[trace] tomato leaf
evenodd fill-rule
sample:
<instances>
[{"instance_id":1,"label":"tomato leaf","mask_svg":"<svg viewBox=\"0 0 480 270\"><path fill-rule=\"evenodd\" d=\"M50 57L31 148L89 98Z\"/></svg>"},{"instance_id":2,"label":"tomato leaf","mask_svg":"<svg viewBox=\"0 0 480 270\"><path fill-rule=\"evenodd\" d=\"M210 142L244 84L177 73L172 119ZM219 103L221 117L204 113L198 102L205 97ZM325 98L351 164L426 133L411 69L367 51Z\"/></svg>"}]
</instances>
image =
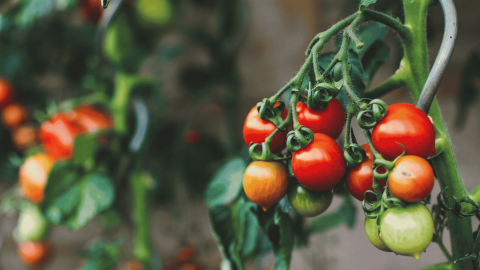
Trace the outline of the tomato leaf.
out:
<instances>
[{"instance_id":1,"label":"tomato leaf","mask_svg":"<svg viewBox=\"0 0 480 270\"><path fill-rule=\"evenodd\" d=\"M365 74L367 77L366 82L367 80L367 85L370 85L374 75L378 70L390 57L390 47L382 40L378 39L373 43L365 53L362 58L362 64L365 69Z\"/></svg>"},{"instance_id":2,"label":"tomato leaf","mask_svg":"<svg viewBox=\"0 0 480 270\"><path fill-rule=\"evenodd\" d=\"M353 42L350 43L350 50L354 50L357 54L361 55L367 52L376 40L382 40L386 35L389 29L384 25L380 23L376 22L372 22L358 29L355 33L360 40L365 44L361 49L357 49ZM343 37L342 35L336 35L335 40L336 49L339 50L342 43Z\"/></svg>"},{"instance_id":3,"label":"tomato leaf","mask_svg":"<svg viewBox=\"0 0 480 270\"><path fill-rule=\"evenodd\" d=\"M228 204L237 198L239 194L242 189L243 177L244 172L246 168L246 164L244 160L239 157L235 157L229 161L218 170L215 174L212 180L208 185L205 194L205 204L212 206Z\"/></svg>"},{"instance_id":4,"label":"tomato leaf","mask_svg":"<svg viewBox=\"0 0 480 270\"><path fill-rule=\"evenodd\" d=\"M83 257L87 258L87 261L83 267L78 270L112 270L117 269L116 265L116 261L120 259L121 255L120 247L123 243L125 239L123 238L118 238L111 241L103 239L97 242L88 247L89 248L82 253Z\"/></svg>"},{"instance_id":5,"label":"tomato leaf","mask_svg":"<svg viewBox=\"0 0 480 270\"><path fill-rule=\"evenodd\" d=\"M293 224L290 216L286 213L280 210L280 207L271 207L265 212L258 206L255 215L256 213L261 229L270 241L276 258L275 270L285 270L289 269L294 240L292 229L293 229Z\"/></svg>"},{"instance_id":6,"label":"tomato leaf","mask_svg":"<svg viewBox=\"0 0 480 270\"><path fill-rule=\"evenodd\" d=\"M55 165L50 174L45 191L45 198L40 206L48 219L56 225L61 225L73 230L78 230L84 226L100 212L106 209L112 204L115 194L112 181L106 176L98 174L89 174L81 178L77 174L75 168L68 161Z\"/></svg>"},{"instance_id":7,"label":"tomato leaf","mask_svg":"<svg viewBox=\"0 0 480 270\"><path fill-rule=\"evenodd\" d=\"M376 0L360 0L358 8L361 9L362 5L364 7L368 7L369 5L374 4L378 1Z\"/></svg>"}]
</instances>

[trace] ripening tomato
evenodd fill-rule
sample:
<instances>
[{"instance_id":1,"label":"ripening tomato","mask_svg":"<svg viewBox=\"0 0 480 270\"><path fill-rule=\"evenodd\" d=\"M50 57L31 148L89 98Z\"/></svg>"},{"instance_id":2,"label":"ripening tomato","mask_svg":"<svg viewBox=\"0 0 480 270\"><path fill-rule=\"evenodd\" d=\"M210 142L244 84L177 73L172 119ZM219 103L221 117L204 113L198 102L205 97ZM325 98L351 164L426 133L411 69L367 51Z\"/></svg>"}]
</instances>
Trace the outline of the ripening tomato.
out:
<instances>
[{"instance_id":1,"label":"ripening tomato","mask_svg":"<svg viewBox=\"0 0 480 270\"><path fill-rule=\"evenodd\" d=\"M302 102L298 102L296 107L298 119L299 123L310 129L314 133L322 133L328 135L334 139L337 139L340 135L344 127L345 123L345 111L339 100L337 98L333 98L328 104L325 108L318 109L314 110L310 109L306 104Z\"/></svg>"},{"instance_id":2,"label":"ripening tomato","mask_svg":"<svg viewBox=\"0 0 480 270\"><path fill-rule=\"evenodd\" d=\"M245 122L243 129L243 133L244 139L247 145L250 146L250 143L263 143L268 136L277 128L272 122L263 120L261 119L256 107L253 107L247 116ZM269 146L272 152L279 152L286 147L286 141L287 131L277 133L273 138ZM285 108L281 115L282 119L286 119L288 112Z\"/></svg>"},{"instance_id":3,"label":"ripening tomato","mask_svg":"<svg viewBox=\"0 0 480 270\"><path fill-rule=\"evenodd\" d=\"M399 199L408 202L418 202L426 198L431 192L434 186L434 174L431 166L426 159L416 156L403 156L396 161L394 169L390 173L388 179L388 185L392 194Z\"/></svg>"},{"instance_id":4,"label":"ripening tomato","mask_svg":"<svg viewBox=\"0 0 480 270\"><path fill-rule=\"evenodd\" d=\"M381 218L380 227L380 233L385 244L394 252L401 255L412 256L416 259L419 259L420 254L425 250L432 240L434 228L433 220L430 212L422 203L415 203L402 207L391 208L385 211Z\"/></svg>"},{"instance_id":5,"label":"ripening tomato","mask_svg":"<svg viewBox=\"0 0 480 270\"><path fill-rule=\"evenodd\" d=\"M312 190L319 191L325 191L330 190L338 184L342 179L346 171L346 162L344 158L343 151L336 141L329 136L321 133L316 133L314 136L314 140L306 147L298 151L294 152L291 163L293 172L299 182L304 186Z\"/></svg>"},{"instance_id":6,"label":"ripening tomato","mask_svg":"<svg viewBox=\"0 0 480 270\"><path fill-rule=\"evenodd\" d=\"M245 192L249 199L260 206L265 211L272 205L280 201L286 194L288 187L288 178L289 176L284 164L279 161L254 161L246 168L243 179L243 187Z\"/></svg>"},{"instance_id":7,"label":"ripening tomato","mask_svg":"<svg viewBox=\"0 0 480 270\"><path fill-rule=\"evenodd\" d=\"M326 211L331 204L333 197L333 192L329 191L320 192L316 191L310 190L302 186L300 183L297 182L290 186L287 194L287 198L290 204L295 211L304 216L313 217L318 215Z\"/></svg>"},{"instance_id":8,"label":"ripening tomato","mask_svg":"<svg viewBox=\"0 0 480 270\"><path fill-rule=\"evenodd\" d=\"M28 115L29 117L28 111L24 106L18 103L13 103L4 107L2 111L2 121L5 127L11 129L13 129L24 123L28 120Z\"/></svg>"},{"instance_id":9,"label":"ripening tomato","mask_svg":"<svg viewBox=\"0 0 480 270\"><path fill-rule=\"evenodd\" d=\"M34 155L27 158L20 168L19 173L19 183L23 193L25 197L34 203L38 203L42 201L44 196L43 192L46 185L48 179L48 175L53 165L53 160L48 156L42 153L39 153Z\"/></svg>"},{"instance_id":10,"label":"ripening tomato","mask_svg":"<svg viewBox=\"0 0 480 270\"><path fill-rule=\"evenodd\" d=\"M178 250L175 256L177 261L181 263L184 263L192 260L194 257L196 253L196 247L191 244L187 244Z\"/></svg>"},{"instance_id":11,"label":"ripening tomato","mask_svg":"<svg viewBox=\"0 0 480 270\"><path fill-rule=\"evenodd\" d=\"M0 78L0 108L4 108L7 105L13 100L14 90L12 84L7 80L3 78Z\"/></svg>"},{"instance_id":12,"label":"ripening tomato","mask_svg":"<svg viewBox=\"0 0 480 270\"><path fill-rule=\"evenodd\" d=\"M371 148L367 143L361 146L365 150L366 154L365 158L358 166L351 169L348 173L346 184L347 188L353 197L363 202L365 193L368 189L373 191L373 154ZM386 180L377 179L378 184L380 185L380 189L383 190L386 184ZM379 168L378 172L382 173L386 172L383 168ZM376 198L373 195L371 199Z\"/></svg>"},{"instance_id":13,"label":"ripening tomato","mask_svg":"<svg viewBox=\"0 0 480 270\"><path fill-rule=\"evenodd\" d=\"M45 151L53 160L62 160L71 158L73 154L74 141L77 136L85 132L85 129L79 125L63 113L57 113L48 120L43 123L40 128L39 136Z\"/></svg>"},{"instance_id":14,"label":"ripening tomato","mask_svg":"<svg viewBox=\"0 0 480 270\"><path fill-rule=\"evenodd\" d=\"M126 270L142 270L143 268L142 263L139 261L135 259L130 259L126 264Z\"/></svg>"},{"instance_id":15,"label":"ripening tomato","mask_svg":"<svg viewBox=\"0 0 480 270\"><path fill-rule=\"evenodd\" d=\"M19 241L40 241L44 239L47 235L50 228L50 224L43 215L38 207L30 204L26 204L22 209L20 213L16 230L16 236Z\"/></svg>"},{"instance_id":16,"label":"ripening tomato","mask_svg":"<svg viewBox=\"0 0 480 270\"><path fill-rule=\"evenodd\" d=\"M78 107L71 111L65 113L69 117L72 122L76 122L85 132L89 133L93 133L102 130L107 130L113 128L113 120L110 114L103 110L92 105L86 105L84 106Z\"/></svg>"},{"instance_id":17,"label":"ripening tomato","mask_svg":"<svg viewBox=\"0 0 480 270\"><path fill-rule=\"evenodd\" d=\"M367 217L365 219L364 226L367 237L374 246L382 251L391 252L390 248L388 248L384 241L379 237L379 232L377 224L377 219L371 219Z\"/></svg>"},{"instance_id":18,"label":"ripening tomato","mask_svg":"<svg viewBox=\"0 0 480 270\"><path fill-rule=\"evenodd\" d=\"M17 250L19 257L23 263L27 266L31 268L37 269L42 268L48 264L53 254L53 248L51 244L46 242L21 242L18 246Z\"/></svg>"},{"instance_id":19,"label":"ripening tomato","mask_svg":"<svg viewBox=\"0 0 480 270\"><path fill-rule=\"evenodd\" d=\"M27 125L23 126L21 126L14 130L12 136L13 143L16 149L20 151L22 151L29 147L31 147L37 144L37 128L33 126Z\"/></svg>"},{"instance_id":20,"label":"ripening tomato","mask_svg":"<svg viewBox=\"0 0 480 270\"><path fill-rule=\"evenodd\" d=\"M103 10L99 0L81 0L80 3L81 1L79 8L79 12L82 18L86 21L92 22L93 23L97 23L101 17Z\"/></svg>"},{"instance_id":21,"label":"ripening tomato","mask_svg":"<svg viewBox=\"0 0 480 270\"><path fill-rule=\"evenodd\" d=\"M393 160L403 152L403 148L398 143L402 144L406 149L406 155L412 155L427 158L435 153L435 131L433 125L425 113L413 105L404 103L397 103L389 106L385 117L373 128L372 138L374 146L383 157L388 160Z\"/></svg>"}]
</instances>

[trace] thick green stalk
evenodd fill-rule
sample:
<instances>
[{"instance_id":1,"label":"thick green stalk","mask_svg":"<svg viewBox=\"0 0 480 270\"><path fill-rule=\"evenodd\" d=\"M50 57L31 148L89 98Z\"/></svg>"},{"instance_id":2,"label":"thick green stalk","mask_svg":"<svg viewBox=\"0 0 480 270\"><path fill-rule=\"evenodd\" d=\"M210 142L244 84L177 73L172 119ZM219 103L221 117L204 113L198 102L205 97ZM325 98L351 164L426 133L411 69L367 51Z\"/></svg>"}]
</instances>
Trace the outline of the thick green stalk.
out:
<instances>
[{"instance_id":1,"label":"thick green stalk","mask_svg":"<svg viewBox=\"0 0 480 270\"><path fill-rule=\"evenodd\" d=\"M416 102L417 101L428 76L429 72L428 56L426 32L426 15L428 6L431 1L425 0L403 0L405 16L405 25L408 30L407 38L403 40L404 50L404 58L402 61L405 77L405 83ZM460 175L454 155L450 138L443 120L437 101L435 99L430 109L429 113L434 121L437 128L444 136L447 143L443 153L432 159L433 166L442 189L448 186L445 194L461 198L467 195ZM452 212L447 212L448 226L450 233L452 252L452 257L456 259L464 256L471 251L473 244L471 218L458 218L454 216ZM462 263L461 268L467 270L473 269L473 265L468 263Z\"/></svg>"},{"instance_id":2,"label":"thick green stalk","mask_svg":"<svg viewBox=\"0 0 480 270\"><path fill-rule=\"evenodd\" d=\"M152 270L151 257L151 249L149 225L147 197L147 194L152 185L152 180L148 174L137 171L133 171L130 177L130 183L133 200L133 216L135 228L134 237L134 246L133 253L134 257L140 261L143 266L143 270Z\"/></svg>"}]
</instances>

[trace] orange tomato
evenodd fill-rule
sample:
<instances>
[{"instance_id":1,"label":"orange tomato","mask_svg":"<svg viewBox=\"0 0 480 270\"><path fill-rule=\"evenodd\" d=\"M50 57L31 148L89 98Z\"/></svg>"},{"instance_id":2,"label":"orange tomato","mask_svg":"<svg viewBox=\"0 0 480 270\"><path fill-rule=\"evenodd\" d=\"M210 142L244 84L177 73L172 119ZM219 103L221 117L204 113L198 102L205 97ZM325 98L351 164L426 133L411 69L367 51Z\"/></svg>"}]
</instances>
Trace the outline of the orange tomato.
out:
<instances>
[{"instance_id":1,"label":"orange tomato","mask_svg":"<svg viewBox=\"0 0 480 270\"><path fill-rule=\"evenodd\" d=\"M288 186L288 173L283 163L279 161L253 161L246 169L243 179L243 187L246 194L252 201L262 207L265 212L269 207L282 199L286 194Z\"/></svg>"},{"instance_id":2,"label":"orange tomato","mask_svg":"<svg viewBox=\"0 0 480 270\"><path fill-rule=\"evenodd\" d=\"M27 125L23 126L21 126L13 131L12 137L14 146L17 150L22 151L29 147L31 147L37 144L37 128L33 126Z\"/></svg>"},{"instance_id":3,"label":"orange tomato","mask_svg":"<svg viewBox=\"0 0 480 270\"><path fill-rule=\"evenodd\" d=\"M188 244L186 245L177 251L176 256L177 261L182 262L182 263L185 262L190 261L195 256L196 250L195 246L191 245L192 244Z\"/></svg>"},{"instance_id":4,"label":"orange tomato","mask_svg":"<svg viewBox=\"0 0 480 270\"><path fill-rule=\"evenodd\" d=\"M113 128L113 120L110 114L101 109L96 107L92 105L87 105L76 108L72 111L66 113L70 118L71 120L75 122L81 127L88 133L96 132L100 130L105 130Z\"/></svg>"},{"instance_id":5,"label":"orange tomato","mask_svg":"<svg viewBox=\"0 0 480 270\"><path fill-rule=\"evenodd\" d=\"M142 270L143 268L142 263L135 259L132 259L128 261L126 265L126 270Z\"/></svg>"},{"instance_id":6,"label":"orange tomato","mask_svg":"<svg viewBox=\"0 0 480 270\"><path fill-rule=\"evenodd\" d=\"M23 242L18 245L17 250L19 257L24 264L29 267L37 269L42 268L49 262L52 257L53 253L53 248L50 243L42 242Z\"/></svg>"},{"instance_id":7,"label":"orange tomato","mask_svg":"<svg viewBox=\"0 0 480 270\"><path fill-rule=\"evenodd\" d=\"M410 155L399 158L396 162L394 168L389 175L388 180L388 186L392 194L397 198L404 201L413 203L414 202L418 202L426 198L431 192L434 186L434 175L433 170L428 161L421 157Z\"/></svg>"},{"instance_id":8,"label":"orange tomato","mask_svg":"<svg viewBox=\"0 0 480 270\"><path fill-rule=\"evenodd\" d=\"M26 159L26 160L20 168L19 175L19 180L20 186L23 192L24 196L34 203L38 203L42 201L44 196L44 189L47 183L48 175L53 165L52 159L48 156L42 153L38 153Z\"/></svg>"},{"instance_id":9,"label":"orange tomato","mask_svg":"<svg viewBox=\"0 0 480 270\"><path fill-rule=\"evenodd\" d=\"M12 101L14 92L12 84L7 80L3 78L0 78L0 108L2 108L9 104Z\"/></svg>"},{"instance_id":10,"label":"orange tomato","mask_svg":"<svg viewBox=\"0 0 480 270\"><path fill-rule=\"evenodd\" d=\"M46 154L55 160L63 160L71 158L73 155L74 141L77 136L85 132L85 128L79 125L64 113L57 113L48 120L43 123L40 128L39 136Z\"/></svg>"},{"instance_id":11,"label":"orange tomato","mask_svg":"<svg viewBox=\"0 0 480 270\"><path fill-rule=\"evenodd\" d=\"M18 103L13 103L3 108L2 113L2 121L5 127L12 129L26 122L28 118L28 110L22 105Z\"/></svg>"}]
</instances>

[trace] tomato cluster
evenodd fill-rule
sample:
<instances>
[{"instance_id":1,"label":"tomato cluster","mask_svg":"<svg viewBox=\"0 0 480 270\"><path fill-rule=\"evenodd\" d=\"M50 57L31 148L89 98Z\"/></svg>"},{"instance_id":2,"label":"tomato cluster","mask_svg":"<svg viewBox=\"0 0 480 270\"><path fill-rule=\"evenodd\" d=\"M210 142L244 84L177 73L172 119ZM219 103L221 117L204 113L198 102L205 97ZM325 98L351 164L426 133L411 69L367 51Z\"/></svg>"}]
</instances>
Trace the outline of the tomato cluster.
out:
<instances>
[{"instance_id":1,"label":"tomato cluster","mask_svg":"<svg viewBox=\"0 0 480 270\"><path fill-rule=\"evenodd\" d=\"M204 265L199 262L197 254L198 252L197 248L192 244L186 244L179 249L178 249L174 257L169 260L163 265L163 269L168 270L201 270L205 269Z\"/></svg>"},{"instance_id":2,"label":"tomato cluster","mask_svg":"<svg viewBox=\"0 0 480 270\"><path fill-rule=\"evenodd\" d=\"M347 149L343 150L336 141L345 125L345 110L337 99L333 98L326 105L316 109L309 108L306 103L298 102L292 125L285 126L290 116L288 111L277 109L261 107L270 105L269 100L262 102L250 111L245 121L243 133L246 144L250 146L250 154L254 160L247 168L244 174L243 183L244 190L249 199L266 210L286 196L293 209L300 214L309 217L315 216L325 211L332 202L334 188L345 185L352 196L371 205L376 215L369 215L365 222L365 231L370 241L379 249L417 258L429 244L433 235L433 222L429 211L421 202L428 197L434 187L434 172L426 159L435 154L435 129L429 117L415 106L403 103L395 104L388 107L381 101L372 104L382 104L382 108L369 110L370 116L374 121L360 126L367 130L372 128L372 133L365 131L369 144L353 146L364 157L360 160L353 161ZM281 160L290 159L290 152L283 159L279 153L288 145L291 155L291 169L294 177L290 177L285 163ZM349 112L348 117L356 113L359 123L368 108L358 109L365 112ZM383 203L384 198L395 197L400 203L394 205ZM292 140L308 141L299 147L292 145ZM346 140L345 148L352 147ZM261 151L262 155L253 153ZM274 113L281 114L278 118ZM284 121L279 125L280 118ZM310 130L313 135L308 136Z\"/></svg>"}]
</instances>

